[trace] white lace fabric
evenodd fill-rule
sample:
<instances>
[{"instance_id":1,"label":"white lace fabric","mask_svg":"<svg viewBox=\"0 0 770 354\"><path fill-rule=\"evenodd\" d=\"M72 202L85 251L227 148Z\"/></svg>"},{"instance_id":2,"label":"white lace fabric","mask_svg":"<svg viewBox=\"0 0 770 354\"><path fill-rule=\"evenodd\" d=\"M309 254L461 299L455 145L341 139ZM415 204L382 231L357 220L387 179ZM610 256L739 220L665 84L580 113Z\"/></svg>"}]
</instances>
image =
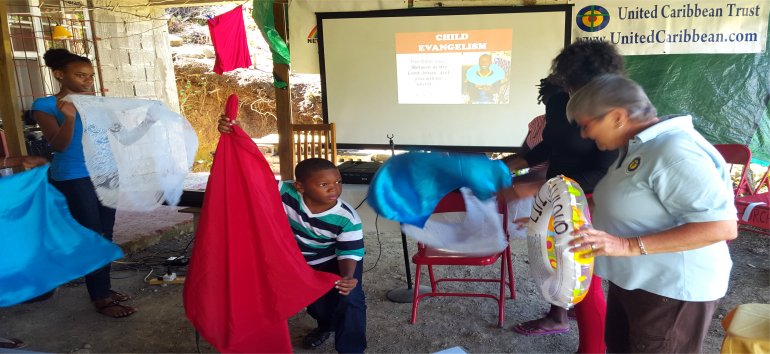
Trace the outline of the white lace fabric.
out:
<instances>
[{"instance_id":1,"label":"white lace fabric","mask_svg":"<svg viewBox=\"0 0 770 354\"><path fill-rule=\"evenodd\" d=\"M198 139L191 125L185 118L166 107L162 102L154 100L102 97L79 95L69 95L63 99L72 101L79 112L83 127L83 148L87 167L100 201L107 207L138 211L152 210L165 202L170 205L176 205L181 197L185 177L190 171L198 145Z\"/></svg>"}]
</instances>

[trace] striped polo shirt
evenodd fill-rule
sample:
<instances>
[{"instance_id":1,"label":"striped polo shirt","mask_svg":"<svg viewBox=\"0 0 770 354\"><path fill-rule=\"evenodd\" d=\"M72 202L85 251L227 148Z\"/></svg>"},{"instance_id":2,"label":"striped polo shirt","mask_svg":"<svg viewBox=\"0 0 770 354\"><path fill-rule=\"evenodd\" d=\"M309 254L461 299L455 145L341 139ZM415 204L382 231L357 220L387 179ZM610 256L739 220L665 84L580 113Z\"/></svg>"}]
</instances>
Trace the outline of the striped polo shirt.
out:
<instances>
[{"instance_id":1,"label":"striped polo shirt","mask_svg":"<svg viewBox=\"0 0 770 354\"><path fill-rule=\"evenodd\" d=\"M279 187L283 205L296 240L305 259L309 265L317 265L335 259L351 259L358 261L362 259L364 254L364 246L361 219L353 208L345 202L338 199L335 206L321 213L313 214L305 204L300 193L296 190L292 182L280 182Z\"/></svg>"}]
</instances>

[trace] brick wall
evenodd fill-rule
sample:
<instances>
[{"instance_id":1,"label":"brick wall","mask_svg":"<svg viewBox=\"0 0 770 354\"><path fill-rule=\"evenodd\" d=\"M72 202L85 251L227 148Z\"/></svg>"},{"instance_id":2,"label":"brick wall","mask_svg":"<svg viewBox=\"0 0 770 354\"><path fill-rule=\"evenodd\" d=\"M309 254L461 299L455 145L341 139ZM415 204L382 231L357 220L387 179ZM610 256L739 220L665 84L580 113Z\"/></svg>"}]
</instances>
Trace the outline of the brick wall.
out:
<instances>
[{"instance_id":1,"label":"brick wall","mask_svg":"<svg viewBox=\"0 0 770 354\"><path fill-rule=\"evenodd\" d=\"M95 24L95 35L98 39L97 46L104 88L108 90L104 96L117 97L138 97L161 100L173 110L179 112L179 103L168 37L168 29L164 11L160 8L141 8L137 11L130 8L119 8L121 12L97 9L92 13Z\"/></svg>"}]
</instances>

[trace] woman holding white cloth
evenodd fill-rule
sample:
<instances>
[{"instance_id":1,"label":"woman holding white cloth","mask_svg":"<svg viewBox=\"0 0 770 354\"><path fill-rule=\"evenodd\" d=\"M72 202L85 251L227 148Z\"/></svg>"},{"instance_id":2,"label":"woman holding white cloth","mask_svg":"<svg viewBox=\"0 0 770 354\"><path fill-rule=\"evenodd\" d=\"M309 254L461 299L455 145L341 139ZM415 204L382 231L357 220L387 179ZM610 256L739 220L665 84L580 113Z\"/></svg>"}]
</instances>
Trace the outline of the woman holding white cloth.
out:
<instances>
[{"instance_id":1,"label":"woman holding white cloth","mask_svg":"<svg viewBox=\"0 0 770 354\"><path fill-rule=\"evenodd\" d=\"M620 150L619 158L594 189L593 228L575 231L583 236L572 241L573 252L590 250L590 256L596 256L595 273L610 282L608 297L605 338L608 352L699 352L718 302L726 293L732 263L726 242L737 237L736 215L729 173L721 156L694 128L690 116L657 117L657 112L640 86L631 80L615 75L606 75L596 79L572 95L567 107L567 117L581 127L583 137L593 139L600 150Z\"/></svg>"}]
</instances>

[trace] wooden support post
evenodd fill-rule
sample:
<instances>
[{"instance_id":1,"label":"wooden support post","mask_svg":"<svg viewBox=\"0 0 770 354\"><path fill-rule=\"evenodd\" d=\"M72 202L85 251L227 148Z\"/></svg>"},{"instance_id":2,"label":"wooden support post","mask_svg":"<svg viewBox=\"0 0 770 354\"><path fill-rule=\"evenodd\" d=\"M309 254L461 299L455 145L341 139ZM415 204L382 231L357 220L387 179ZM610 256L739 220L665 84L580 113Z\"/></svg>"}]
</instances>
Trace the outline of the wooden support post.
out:
<instances>
[{"instance_id":1,"label":"wooden support post","mask_svg":"<svg viewBox=\"0 0 770 354\"><path fill-rule=\"evenodd\" d=\"M283 64L274 64L273 74L276 79L286 82L287 87L282 89L275 87L275 97L277 124L279 139L278 148L279 154L280 174L282 180L289 180L293 179L293 167L292 149L293 139L291 127L292 119L291 86L289 80L289 65ZM275 28L283 39L288 43L288 32L286 24L285 12L286 0L274 0L274 14Z\"/></svg>"},{"instance_id":2,"label":"wooden support post","mask_svg":"<svg viewBox=\"0 0 770 354\"><path fill-rule=\"evenodd\" d=\"M2 51L0 51L0 92L4 92L0 97L0 115L3 121L3 129L6 136L9 153L9 156L21 156L27 154L23 130L23 123L21 119L21 112L18 107L17 100L19 93L17 89L15 74L15 67L12 46L10 36L10 29L8 19L8 4L3 2L0 6L0 38L2 38Z\"/></svg>"}]
</instances>

